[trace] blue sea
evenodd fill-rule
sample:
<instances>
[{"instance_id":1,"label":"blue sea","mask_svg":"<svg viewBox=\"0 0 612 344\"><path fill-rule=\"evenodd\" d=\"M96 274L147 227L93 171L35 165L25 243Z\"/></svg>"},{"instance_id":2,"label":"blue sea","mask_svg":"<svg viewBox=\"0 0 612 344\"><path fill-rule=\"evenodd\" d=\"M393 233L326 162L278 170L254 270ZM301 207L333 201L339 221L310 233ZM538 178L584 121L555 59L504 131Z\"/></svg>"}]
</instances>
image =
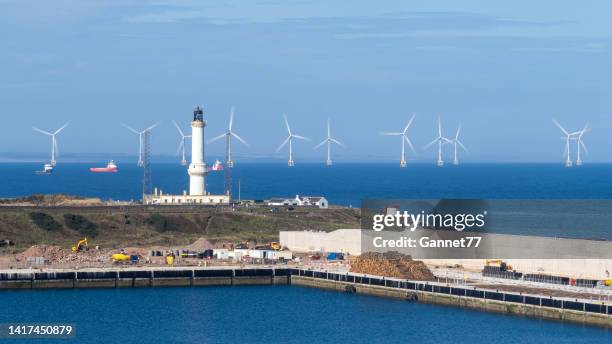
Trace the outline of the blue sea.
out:
<instances>
[{"instance_id":1,"label":"blue sea","mask_svg":"<svg viewBox=\"0 0 612 344\"><path fill-rule=\"evenodd\" d=\"M238 198L238 183L240 179L240 195L242 199L268 199L275 196L324 195L332 204L358 207L365 198L389 199L394 198L425 199L438 198L531 199L599 199L612 198L612 164L589 164L576 168L566 168L561 164L468 164L439 168L431 164L414 164L402 170L396 163L339 163L331 167L313 163L297 164L293 169L279 163L237 163L234 169L234 198ZM14 197L39 193L61 193L119 200L139 200L142 192L142 169L131 163L119 164L119 173L90 173L89 167L106 164L59 163L51 175L36 175L35 171L41 169L41 164L25 163L0 163L0 197ZM186 167L169 163L152 164L152 184L166 193L179 193L188 188L188 177ZM223 191L223 171L209 173L207 180L207 189L215 194Z\"/></svg>"},{"instance_id":2,"label":"blue sea","mask_svg":"<svg viewBox=\"0 0 612 344\"><path fill-rule=\"evenodd\" d=\"M420 343L497 343L604 343L612 341L612 334L609 330L578 325L432 305L428 305L391 299L290 286L249 286L244 287L149 288L133 289L51 290L1 291L0 298L4 311L0 313L0 323L62 323L76 325L76 338L72 340L55 340L59 342L100 343ZM47 343L52 340L23 340L24 343Z\"/></svg>"}]
</instances>

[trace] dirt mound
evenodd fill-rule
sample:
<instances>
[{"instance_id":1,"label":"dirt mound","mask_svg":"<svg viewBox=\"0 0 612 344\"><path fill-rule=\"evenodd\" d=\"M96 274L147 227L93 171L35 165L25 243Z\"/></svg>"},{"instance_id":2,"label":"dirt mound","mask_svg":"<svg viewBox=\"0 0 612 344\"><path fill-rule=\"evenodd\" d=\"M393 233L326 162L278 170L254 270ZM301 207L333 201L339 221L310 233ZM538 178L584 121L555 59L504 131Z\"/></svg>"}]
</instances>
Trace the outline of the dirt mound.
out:
<instances>
[{"instance_id":1,"label":"dirt mound","mask_svg":"<svg viewBox=\"0 0 612 344\"><path fill-rule=\"evenodd\" d=\"M23 252L14 256L17 261L26 261L28 257L43 257L48 260L52 264L85 264L102 262L108 260L108 253L104 251L91 250L82 252L72 252L71 249L66 249L58 246L44 245L34 245Z\"/></svg>"},{"instance_id":2,"label":"dirt mound","mask_svg":"<svg viewBox=\"0 0 612 344\"><path fill-rule=\"evenodd\" d=\"M187 246L187 249L195 251L203 251L208 249L212 249L215 247L209 241L204 238L200 238L191 244Z\"/></svg>"},{"instance_id":3,"label":"dirt mound","mask_svg":"<svg viewBox=\"0 0 612 344\"><path fill-rule=\"evenodd\" d=\"M433 281L435 278L433 274L422 261L414 261L410 256L401 254L396 252L382 253L377 253L367 252L358 257L352 258L350 272L361 273L381 276L415 280Z\"/></svg>"},{"instance_id":4,"label":"dirt mound","mask_svg":"<svg viewBox=\"0 0 612 344\"><path fill-rule=\"evenodd\" d=\"M51 261L58 260L70 252L69 251L57 246L43 245L35 245L22 252L15 257L20 260L25 259L28 257L43 257Z\"/></svg>"}]
</instances>

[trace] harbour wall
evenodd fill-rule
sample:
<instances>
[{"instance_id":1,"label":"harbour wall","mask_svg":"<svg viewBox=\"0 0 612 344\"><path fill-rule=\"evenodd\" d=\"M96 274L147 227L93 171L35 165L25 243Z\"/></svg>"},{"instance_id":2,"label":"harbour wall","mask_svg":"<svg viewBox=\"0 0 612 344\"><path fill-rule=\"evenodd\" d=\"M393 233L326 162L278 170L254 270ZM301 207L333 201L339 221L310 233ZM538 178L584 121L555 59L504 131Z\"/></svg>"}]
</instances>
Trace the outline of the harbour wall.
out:
<instances>
[{"instance_id":1,"label":"harbour wall","mask_svg":"<svg viewBox=\"0 0 612 344\"><path fill-rule=\"evenodd\" d=\"M321 288L351 293L397 298L411 302L421 302L479 310L585 324L612 328L612 305L601 302L548 297L518 293L509 293L466 286L450 285L439 282L414 281L348 273L335 273L323 271L292 268L206 269L167 268L165 269L96 270L80 271L56 271L36 272L4 271L0 272L0 289L90 288L119 288L183 286L188 287L222 285L291 285Z\"/></svg>"}]
</instances>

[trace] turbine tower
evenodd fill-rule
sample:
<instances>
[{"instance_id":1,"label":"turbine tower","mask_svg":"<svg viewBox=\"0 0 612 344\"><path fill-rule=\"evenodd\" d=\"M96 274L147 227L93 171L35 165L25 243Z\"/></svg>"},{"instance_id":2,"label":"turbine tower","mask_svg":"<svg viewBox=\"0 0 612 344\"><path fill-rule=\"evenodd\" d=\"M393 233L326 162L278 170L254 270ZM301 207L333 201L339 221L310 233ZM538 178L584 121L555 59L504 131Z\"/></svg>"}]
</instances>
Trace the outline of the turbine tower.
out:
<instances>
[{"instance_id":1,"label":"turbine tower","mask_svg":"<svg viewBox=\"0 0 612 344\"><path fill-rule=\"evenodd\" d=\"M68 122L54 132L53 133L39 129L35 127L32 128L33 130L49 136L51 137L51 158L50 162L51 166L55 166L57 162L56 159L58 155L58 149L56 135L69 125L69 122Z\"/></svg>"},{"instance_id":2,"label":"turbine tower","mask_svg":"<svg viewBox=\"0 0 612 344\"><path fill-rule=\"evenodd\" d=\"M121 123L121 125L139 136L139 152L137 165L140 167L144 167L143 154L144 146L143 148L144 139L144 135L148 132L149 132L154 128L159 125L159 121L141 131L138 131L127 125L123 123Z\"/></svg>"},{"instance_id":3,"label":"turbine tower","mask_svg":"<svg viewBox=\"0 0 612 344\"><path fill-rule=\"evenodd\" d=\"M189 164L188 173L190 176L190 195L206 195L205 178L207 173L205 161L204 140L204 130L206 123L203 118L203 108L200 106L196 106L193 111L193 120L191 125L192 129L192 151L191 149L192 159L190 166Z\"/></svg>"},{"instance_id":4,"label":"turbine tower","mask_svg":"<svg viewBox=\"0 0 612 344\"><path fill-rule=\"evenodd\" d=\"M230 112L230 116L228 130L224 133L220 135L209 140L208 143L211 143L224 138L226 139L226 167L224 170L224 182L225 186L224 189L225 193L231 197L232 191L232 170L234 166L234 162L232 158L231 141L232 137L236 138L240 142L247 147L251 147L248 143L232 130L235 110L233 106Z\"/></svg>"},{"instance_id":5,"label":"turbine tower","mask_svg":"<svg viewBox=\"0 0 612 344\"><path fill-rule=\"evenodd\" d=\"M327 155L326 166L330 166L332 165L331 152L331 147L332 143L334 143L344 148L344 144L343 144L337 140L331 137L331 136L330 122L328 118L327 125L327 138L313 148L316 149L320 147L324 144L327 143Z\"/></svg>"},{"instance_id":6,"label":"turbine tower","mask_svg":"<svg viewBox=\"0 0 612 344\"><path fill-rule=\"evenodd\" d=\"M416 115L413 115L410 119L407 124L404 128L402 132L382 132L381 135L386 136L401 136L401 148L400 167L405 168L407 164L405 157L405 143L407 143L413 152L416 153L412 144L408 137L407 133Z\"/></svg>"},{"instance_id":7,"label":"turbine tower","mask_svg":"<svg viewBox=\"0 0 612 344\"><path fill-rule=\"evenodd\" d=\"M461 128L461 124L460 124L457 130L455 138L451 141L454 147L454 157L453 164L455 165L459 165L458 154L458 146L460 146L463 150L467 152L466 148L459 139L459 136Z\"/></svg>"},{"instance_id":8,"label":"turbine tower","mask_svg":"<svg viewBox=\"0 0 612 344\"><path fill-rule=\"evenodd\" d=\"M453 143L450 140L442 136L441 120L439 116L438 118L438 136L432 141L424 147L426 149L436 143L438 144L438 153L437 166L441 167L445 164L442 158L442 145L446 143Z\"/></svg>"},{"instance_id":9,"label":"turbine tower","mask_svg":"<svg viewBox=\"0 0 612 344\"><path fill-rule=\"evenodd\" d=\"M185 157L186 151L186 147L185 143L187 138L191 138L191 135L185 135L181 128L180 127L177 123L177 122L173 121L173 122L179 133L181 137L179 146L178 147L176 155L181 154L181 159L180 163L183 167L187 165L186 156Z\"/></svg>"},{"instance_id":10,"label":"turbine tower","mask_svg":"<svg viewBox=\"0 0 612 344\"><path fill-rule=\"evenodd\" d=\"M572 162L570 155L570 140L572 139L579 134L580 134L580 131L570 133L561 126L561 124L554 119L553 118L553 123L560 129L565 136L561 139L565 139L565 148L564 155L566 155L566 159L565 164L566 167L571 167L573 163Z\"/></svg>"},{"instance_id":11,"label":"turbine tower","mask_svg":"<svg viewBox=\"0 0 612 344\"><path fill-rule=\"evenodd\" d=\"M576 166L580 166L583 164L580 153L581 151L581 147L588 155L588 151L586 147L586 146L582 140L583 135L590 130L588 127L588 122L581 131L579 131L578 135L576 138L576 143L577 155Z\"/></svg>"},{"instance_id":12,"label":"turbine tower","mask_svg":"<svg viewBox=\"0 0 612 344\"><path fill-rule=\"evenodd\" d=\"M294 163L292 153L292 142L294 138L308 141L311 140L307 138L302 136L298 135L292 133L286 116L287 115L283 114L284 119L288 132L288 136L282 144L278 147L276 151L279 152L288 142L289 144L289 153L288 166L290 167L294 166Z\"/></svg>"}]
</instances>

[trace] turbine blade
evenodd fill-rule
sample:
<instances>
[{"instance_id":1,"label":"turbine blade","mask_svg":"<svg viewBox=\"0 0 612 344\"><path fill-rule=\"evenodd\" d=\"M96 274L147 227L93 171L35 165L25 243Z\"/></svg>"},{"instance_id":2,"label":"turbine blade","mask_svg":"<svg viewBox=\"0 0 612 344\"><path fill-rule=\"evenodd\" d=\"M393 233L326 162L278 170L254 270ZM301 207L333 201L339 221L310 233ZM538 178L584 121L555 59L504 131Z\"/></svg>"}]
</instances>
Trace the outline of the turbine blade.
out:
<instances>
[{"instance_id":1,"label":"turbine blade","mask_svg":"<svg viewBox=\"0 0 612 344\"><path fill-rule=\"evenodd\" d=\"M327 123L327 137L330 138L331 136L330 121L328 118Z\"/></svg>"},{"instance_id":2,"label":"turbine blade","mask_svg":"<svg viewBox=\"0 0 612 344\"><path fill-rule=\"evenodd\" d=\"M436 138L425 146L424 145L424 149L426 149L430 147L434 144L437 143L440 138Z\"/></svg>"},{"instance_id":3,"label":"turbine blade","mask_svg":"<svg viewBox=\"0 0 612 344\"><path fill-rule=\"evenodd\" d=\"M243 139L235 133L234 132L230 132L232 133L230 134L247 147L250 147L250 144L248 143Z\"/></svg>"},{"instance_id":4,"label":"turbine blade","mask_svg":"<svg viewBox=\"0 0 612 344\"><path fill-rule=\"evenodd\" d=\"M160 122L156 122L156 123L145 129L144 131L149 131L156 127L160 124Z\"/></svg>"},{"instance_id":5,"label":"turbine blade","mask_svg":"<svg viewBox=\"0 0 612 344\"><path fill-rule=\"evenodd\" d=\"M288 136L283 142L276 150L276 152L278 152L288 143L291 138L291 136Z\"/></svg>"},{"instance_id":6,"label":"turbine blade","mask_svg":"<svg viewBox=\"0 0 612 344\"><path fill-rule=\"evenodd\" d=\"M39 129L35 127L31 128L35 131L39 132L46 135L53 136L53 134L49 132Z\"/></svg>"},{"instance_id":7,"label":"turbine blade","mask_svg":"<svg viewBox=\"0 0 612 344\"><path fill-rule=\"evenodd\" d=\"M441 119L442 118L438 117L438 131L439 137L442 137L441 124Z\"/></svg>"},{"instance_id":8,"label":"turbine blade","mask_svg":"<svg viewBox=\"0 0 612 344\"><path fill-rule=\"evenodd\" d=\"M338 144L340 146L345 147L345 145L339 141L335 139L331 138L330 137L330 141L332 141L334 143Z\"/></svg>"},{"instance_id":9,"label":"turbine blade","mask_svg":"<svg viewBox=\"0 0 612 344\"><path fill-rule=\"evenodd\" d=\"M232 105L230 112L229 130L230 131L232 130L234 115L235 110L233 106Z\"/></svg>"},{"instance_id":10,"label":"turbine blade","mask_svg":"<svg viewBox=\"0 0 612 344\"><path fill-rule=\"evenodd\" d=\"M583 149L586 154L589 154L588 150L586 146L582 140L579 140L579 143L580 145Z\"/></svg>"},{"instance_id":11,"label":"turbine blade","mask_svg":"<svg viewBox=\"0 0 612 344\"><path fill-rule=\"evenodd\" d=\"M554 119L552 120L553 122L564 134L569 136L570 135L561 125L561 124Z\"/></svg>"},{"instance_id":12,"label":"turbine blade","mask_svg":"<svg viewBox=\"0 0 612 344\"><path fill-rule=\"evenodd\" d=\"M416 152L413 146L413 145L407 136L404 136L404 138L408 144L410 148L413 152L414 153L416 154Z\"/></svg>"},{"instance_id":13,"label":"turbine blade","mask_svg":"<svg viewBox=\"0 0 612 344\"><path fill-rule=\"evenodd\" d=\"M283 113L284 122L285 122L289 135L291 135L291 132L289 124L287 117L285 113Z\"/></svg>"},{"instance_id":14,"label":"turbine blade","mask_svg":"<svg viewBox=\"0 0 612 344\"><path fill-rule=\"evenodd\" d=\"M315 146L314 145L313 149L317 149L327 142L328 142L328 139L326 139L324 140Z\"/></svg>"},{"instance_id":15,"label":"turbine blade","mask_svg":"<svg viewBox=\"0 0 612 344\"><path fill-rule=\"evenodd\" d=\"M227 133L224 133L220 135L208 140L207 143L212 143L222 138L226 137Z\"/></svg>"},{"instance_id":16,"label":"turbine blade","mask_svg":"<svg viewBox=\"0 0 612 344\"><path fill-rule=\"evenodd\" d=\"M57 134L67 127L70 123L71 122L68 122L66 123L52 134L56 135Z\"/></svg>"},{"instance_id":17,"label":"turbine blade","mask_svg":"<svg viewBox=\"0 0 612 344\"><path fill-rule=\"evenodd\" d=\"M306 141L310 141L310 139L309 138L298 135L291 135L294 137L298 139L304 140Z\"/></svg>"},{"instance_id":18,"label":"turbine blade","mask_svg":"<svg viewBox=\"0 0 612 344\"><path fill-rule=\"evenodd\" d=\"M385 136L399 136L403 134L404 133L388 132L380 132L380 135Z\"/></svg>"},{"instance_id":19,"label":"turbine blade","mask_svg":"<svg viewBox=\"0 0 612 344\"><path fill-rule=\"evenodd\" d=\"M174 121L172 121L175 126L179 132L182 137L185 137L184 133L180 127L177 123L177 122L173 120Z\"/></svg>"},{"instance_id":20,"label":"turbine blade","mask_svg":"<svg viewBox=\"0 0 612 344\"><path fill-rule=\"evenodd\" d=\"M458 140L455 140L455 141L464 151L468 152L467 148Z\"/></svg>"},{"instance_id":21,"label":"turbine blade","mask_svg":"<svg viewBox=\"0 0 612 344\"><path fill-rule=\"evenodd\" d=\"M180 143L175 154L175 155L179 155L180 152L184 145L184 139L182 139L181 138Z\"/></svg>"},{"instance_id":22,"label":"turbine blade","mask_svg":"<svg viewBox=\"0 0 612 344\"><path fill-rule=\"evenodd\" d=\"M415 115L413 115L410 119L406 126L405 127L403 131L403 134L405 134L411 125L415 117Z\"/></svg>"},{"instance_id":23,"label":"turbine blade","mask_svg":"<svg viewBox=\"0 0 612 344\"><path fill-rule=\"evenodd\" d=\"M123 123L121 123L121 125L134 133L139 135L141 133L137 131L131 127Z\"/></svg>"},{"instance_id":24,"label":"turbine blade","mask_svg":"<svg viewBox=\"0 0 612 344\"><path fill-rule=\"evenodd\" d=\"M455 140L458 140L461 128L461 124L459 124L458 128L456 133Z\"/></svg>"}]
</instances>

